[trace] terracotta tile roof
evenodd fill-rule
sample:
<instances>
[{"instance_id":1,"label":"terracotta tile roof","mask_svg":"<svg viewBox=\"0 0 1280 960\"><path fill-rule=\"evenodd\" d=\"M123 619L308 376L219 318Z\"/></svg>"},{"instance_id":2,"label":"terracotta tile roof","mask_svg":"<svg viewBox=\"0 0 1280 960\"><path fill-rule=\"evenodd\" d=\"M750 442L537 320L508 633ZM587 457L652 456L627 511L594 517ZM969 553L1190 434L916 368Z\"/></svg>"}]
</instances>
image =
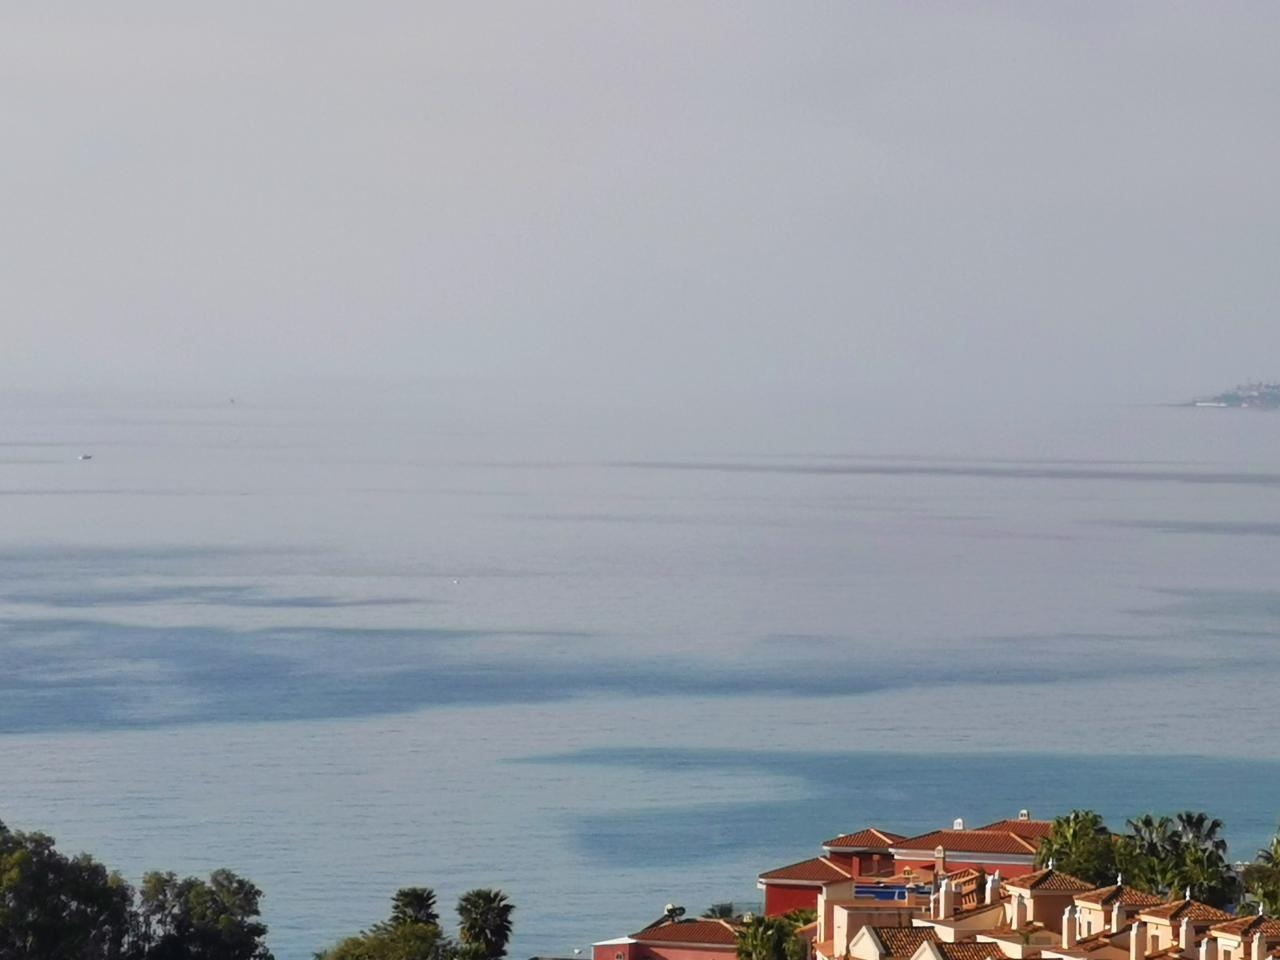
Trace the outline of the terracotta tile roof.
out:
<instances>
[{"instance_id":1,"label":"terracotta tile roof","mask_svg":"<svg viewBox=\"0 0 1280 960\"><path fill-rule=\"evenodd\" d=\"M1258 915L1250 915L1212 926L1209 932L1213 934L1224 934L1250 940L1256 933L1262 933L1265 940L1273 940L1280 939L1280 920Z\"/></svg>"},{"instance_id":2,"label":"terracotta tile roof","mask_svg":"<svg viewBox=\"0 0 1280 960\"><path fill-rule=\"evenodd\" d=\"M825 883L848 879L852 876L851 873L825 857L817 857L764 872L759 875L760 881L788 881L810 883Z\"/></svg>"},{"instance_id":3,"label":"terracotta tile roof","mask_svg":"<svg viewBox=\"0 0 1280 960\"><path fill-rule=\"evenodd\" d=\"M991 943L968 942L938 943L934 945L945 960L990 960L994 958L1002 960L1003 955L998 946Z\"/></svg>"},{"instance_id":4,"label":"terracotta tile roof","mask_svg":"<svg viewBox=\"0 0 1280 960\"><path fill-rule=\"evenodd\" d=\"M1115 939L1127 935L1127 928L1115 935L1108 930L1079 939L1076 945L1076 949L1088 954L1107 947L1116 945Z\"/></svg>"},{"instance_id":5,"label":"terracotta tile roof","mask_svg":"<svg viewBox=\"0 0 1280 960\"><path fill-rule=\"evenodd\" d=\"M728 921L716 919L694 919L661 924L646 929L632 935L634 940L646 942L693 944L736 945L736 930Z\"/></svg>"},{"instance_id":6,"label":"terracotta tile roof","mask_svg":"<svg viewBox=\"0 0 1280 960\"><path fill-rule=\"evenodd\" d=\"M1049 835L1052 828L1052 821L1039 820L1004 819L976 828L983 831L994 831L1014 833L1025 838L1037 841Z\"/></svg>"},{"instance_id":7,"label":"terracotta tile roof","mask_svg":"<svg viewBox=\"0 0 1280 960\"><path fill-rule=\"evenodd\" d=\"M910 958L923 942L941 942L938 934L933 928L901 927L890 927L877 926L869 928L884 947L889 957Z\"/></svg>"},{"instance_id":8,"label":"terracotta tile roof","mask_svg":"<svg viewBox=\"0 0 1280 960\"><path fill-rule=\"evenodd\" d=\"M1050 892L1085 892L1094 889L1092 884L1068 874L1050 868L1037 871L1033 873L1007 879L1004 884L1015 889Z\"/></svg>"},{"instance_id":9,"label":"terracotta tile roof","mask_svg":"<svg viewBox=\"0 0 1280 960\"><path fill-rule=\"evenodd\" d=\"M1007 831L959 830L938 830L898 842L893 845L894 851L931 851L940 846L949 853L979 853L1033 855L1038 851L1038 844Z\"/></svg>"},{"instance_id":10,"label":"terracotta tile roof","mask_svg":"<svg viewBox=\"0 0 1280 960\"><path fill-rule=\"evenodd\" d=\"M1160 905L1163 901L1158 895L1146 893L1123 885L1111 885L1086 892L1077 896L1074 900L1097 906L1108 907L1118 902L1125 907L1145 908Z\"/></svg>"},{"instance_id":11,"label":"terracotta tile roof","mask_svg":"<svg viewBox=\"0 0 1280 960\"><path fill-rule=\"evenodd\" d=\"M897 842L906 838L902 835L873 828L867 828L856 832L848 834L842 834L823 843L822 847L834 849L849 849L886 850Z\"/></svg>"},{"instance_id":12,"label":"terracotta tile roof","mask_svg":"<svg viewBox=\"0 0 1280 960\"><path fill-rule=\"evenodd\" d=\"M1231 915L1198 901L1185 899L1169 902L1155 907L1142 909L1138 914L1142 919L1152 918L1172 923L1179 922L1185 918L1195 923L1220 923L1234 919Z\"/></svg>"}]
</instances>

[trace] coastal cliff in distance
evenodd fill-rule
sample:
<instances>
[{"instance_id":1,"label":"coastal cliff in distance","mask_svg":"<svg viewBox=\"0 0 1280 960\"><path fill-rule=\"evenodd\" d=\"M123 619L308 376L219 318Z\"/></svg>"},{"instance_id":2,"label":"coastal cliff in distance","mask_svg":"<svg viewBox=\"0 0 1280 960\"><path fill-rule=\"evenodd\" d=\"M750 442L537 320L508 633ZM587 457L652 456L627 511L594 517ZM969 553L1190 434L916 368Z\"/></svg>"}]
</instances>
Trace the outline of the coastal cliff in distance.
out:
<instances>
[{"instance_id":1,"label":"coastal cliff in distance","mask_svg":"<svg viewBox=\"0 0 1280 960\"><path fill-rule=\"evenodd\" d=\"M1228 391L1213 396L1198 398L1192 401L1188 405L1198 407L1241 408L1272 410L1280 409L1280 383L1259 383L1240 385Z\"/></svg>"}]
</instances>

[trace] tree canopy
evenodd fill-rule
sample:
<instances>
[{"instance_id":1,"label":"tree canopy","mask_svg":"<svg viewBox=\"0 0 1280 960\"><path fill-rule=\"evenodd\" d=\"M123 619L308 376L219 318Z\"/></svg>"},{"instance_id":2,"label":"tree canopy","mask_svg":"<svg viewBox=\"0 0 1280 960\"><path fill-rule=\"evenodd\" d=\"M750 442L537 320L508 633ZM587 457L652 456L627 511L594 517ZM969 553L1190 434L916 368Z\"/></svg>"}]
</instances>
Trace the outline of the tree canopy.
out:
<instances>
[{"instance_id":1,"label":"tree canopy","mask_svg":"<svg viewBox=\"0 0 1280 960\"><path fill-rule=\"evenodd\" d=\"M1173 816L1145 814L1127 821L1127 834L1113 835L1099 814L1090 810L1075 810L1054 820L1049 835L1042 841L1036 861L1042 866L1052 862L1056 868L1098 885L1114 883L1118 875L1130 887L1170 897L1189 891L1192 897L1220 908L1233 902L1239 894L1237 879L1227 859L1227 845L1221 834L1223 822L1198 811L1184 811Z\"/></svg>"},{"instance_id":2,"label":"tree canopy","mask_svg":"<svg viewBox=\"0 0 1280 960\"><path fill-rule=\"evenodd\" d=\"M457 910L460 922L457 940L448 937L440 927L434 890L424 887L410 887L399 890L393 897L391 916L368 930L343 940L328 950L315 954L316 960L498 960L505 955L512 930L511 916L515 908L501 890L477 889L466 892L458 901Z\"/></svg>"},{"instance_id":3,"label":"tree canopy","mask_svg":"<svg viewBox=\"0 0 1280 960\"><path fill-rule=\"evenodd\" d=\"M263 940L268 928L259 921L261 892L252 883L227 870L214 871L207 882L193 877L180 879L173 873L147 873L138 891L87 854L69 857L57 851L54 838L42 833L12 832L0 822L0 958L40 958L44 960L272 960Z\"/></svg>"}]
</instances>

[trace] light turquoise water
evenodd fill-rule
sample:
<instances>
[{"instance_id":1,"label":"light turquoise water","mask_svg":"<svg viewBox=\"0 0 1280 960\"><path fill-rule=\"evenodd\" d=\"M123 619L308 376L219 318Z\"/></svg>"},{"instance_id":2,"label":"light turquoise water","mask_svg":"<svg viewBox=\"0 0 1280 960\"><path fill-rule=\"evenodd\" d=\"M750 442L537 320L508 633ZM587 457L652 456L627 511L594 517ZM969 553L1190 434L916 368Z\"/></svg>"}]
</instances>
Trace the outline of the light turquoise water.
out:
<instances>
[{"instance_id":1,"label":"light turquoise water","mask_svg":"<svg viewBox=\"0 0 1280 960\"><path fill-rule=\"evenodd\" d=\"M1278 816L1275 684L1280 593L1273 560L1280 529L1280 416L1154 408L888 423L862 412L841 443L576 429L406 411L241 403L177 407L11 406L0 430L0 818L94 852L135 878L146 868L241 870L263 886L276 955L293 960L379 918L397 885L428 883L448 902L470 885L503 885L518 905L515 956L566 951L643 925L672 900L698 910L713 900L753 898L756 872L812 854L821 838L871 822L904 831L1091 804L1111 816L1203 806L1225 819L1236 856L1262 844Z\"/></svg>"}]
</instances>

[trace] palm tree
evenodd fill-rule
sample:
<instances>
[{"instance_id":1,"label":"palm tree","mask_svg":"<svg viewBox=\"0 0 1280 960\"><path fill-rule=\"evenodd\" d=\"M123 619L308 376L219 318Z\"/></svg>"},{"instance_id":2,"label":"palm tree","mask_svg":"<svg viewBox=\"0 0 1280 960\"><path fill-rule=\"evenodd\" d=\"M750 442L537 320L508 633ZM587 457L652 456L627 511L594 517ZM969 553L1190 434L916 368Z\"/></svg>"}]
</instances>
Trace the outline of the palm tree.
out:
<instances>
[{"instance_id":1,"label":"palm tree","mask_svg":"<svg viewBox=\"0 0 1280 960\"><path fill-rule=\"evenodd\" d=\"M739 928L736 934L738 960L788 960L793 951L789 950L790 943L794 938L794 926L784 917L756 917Z\"/></svg>"},{"instance_id":2,"label":"palm tree","mask_svg":"<svg viewBox=\"0 0 1280 960\"><path fill-rule=\"evenodd\" d=\"M1115 849L1111 836L1100 814L1090 810L1074 810L1066 815L1055 818L1048 835L1042 840L1037 853L1037 865L1044 867L1052 860L1058 869L1094 883L1108 883L1115 874Z\"/></svg>"},{"instance_id":3,"label":"palm tree","mask_svg":"<svg viewBox=\"0 0 1280 960\"><path fill-rule=\"evenodd\" d=\"M1227 842L1219 835L1225 824L1219 818L1210 818L1205 812L1183 811L1176 816L1178 831L1182 845L1190 845L1217 852L1225 858L1227 851Z\"/></svg>"},{"instance_id":4,"label":"palm tree","mask_svg":"<svg viewBox=\"0 0 1280 960\"><path fill-rule=\"evenodd\" d=\"M702 914L702 918L713 919L732 919L734 915L733 906L733 902L718 902L710 905Z\"/></svg>"},{"instance_id":5,"label":"palm tree","mask_svg":"<svg viewBox=\"0 0 1280 960\"><path fill-rule=\"evenodd\" d=\"M394 927L409 924L438 925L439 917L436 906L436 896L432 888L420 887L400 888L394 895L390 922Z\"/></svg>"},{"instance_id":6,"label":"palm tree","mask_svg":"<svg viewBox=\"0 0 1280 960\"><path fill-rule=\"evenodd\" d=\"M1258 850L1256 860L1260 863L1270 866L1280 866L1280 830L1270 840L1267 847Z\"/></svg>"},{"instance_id":7,"label":"palm tree","mask_svg":"<svg viewBox=\"0 0 1280 960\"><path fill-rule=\"evenodd\" d=\"M463 944L474 949L481 960L496 960L505 956L512 929L511 915L515 908L502 891L482 888L469 891L459 899L457 910L460 920L459 937Z\"/></svg>"},{"instance_id":8,"label":"palm tree","mask_svg":"<svg viewBox=\"0 0 1280 960\"><path fill-rule=\"evenodd\" d=\"M1171 880L1188 890L1191 897L1220 908L1235 899L1238 884L1229 864L1218 850L1205 846L1185 844Z\"/></svg>"},{"instance_id":9,"label":"palm tree","mask_svg":"<svg viewBox=\"0 0 1280 960\"><path fill-rule=\"evenodd\" d=\"M1126 822L1131 836L1143 857L1162 859L1178 844L1178 833L1172 819L1167 816L1156 817L1149 813Z\"/></svg>"}]
</instances>

